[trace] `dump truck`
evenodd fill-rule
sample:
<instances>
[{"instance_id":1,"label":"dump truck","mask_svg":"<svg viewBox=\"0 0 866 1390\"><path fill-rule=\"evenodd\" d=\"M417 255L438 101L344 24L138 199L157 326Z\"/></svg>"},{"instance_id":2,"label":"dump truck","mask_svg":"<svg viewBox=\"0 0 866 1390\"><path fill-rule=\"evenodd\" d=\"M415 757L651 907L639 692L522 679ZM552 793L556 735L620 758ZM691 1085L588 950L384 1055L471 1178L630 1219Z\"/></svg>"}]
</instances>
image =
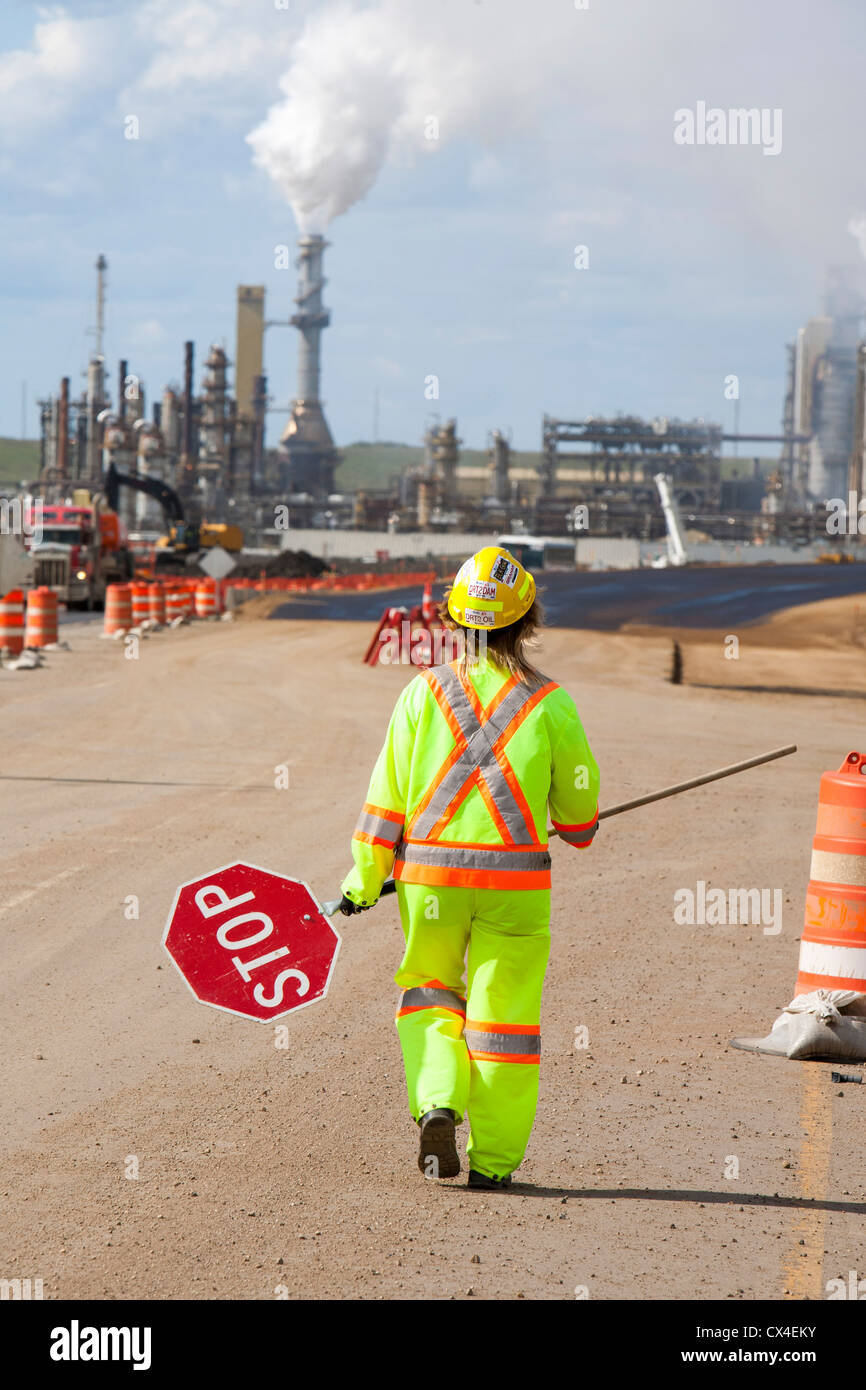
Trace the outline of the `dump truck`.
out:
<instances>
[{"instance_id":1,"label":"dump truck","mask_svg":"<svg viewBox=\"0 0 866 1390\"><path fill-rule=\"evenodd\" d=\"M68 608L82 608L89 611L104 606L106 589L109 584L127 582L133 573L133 561L126 542L126 532L116 512L105 505L102 497L77 492L73 504L42 505L40 524L25 542L34 563L34 585L49 587Z\"/></svg>"}]
</instances>

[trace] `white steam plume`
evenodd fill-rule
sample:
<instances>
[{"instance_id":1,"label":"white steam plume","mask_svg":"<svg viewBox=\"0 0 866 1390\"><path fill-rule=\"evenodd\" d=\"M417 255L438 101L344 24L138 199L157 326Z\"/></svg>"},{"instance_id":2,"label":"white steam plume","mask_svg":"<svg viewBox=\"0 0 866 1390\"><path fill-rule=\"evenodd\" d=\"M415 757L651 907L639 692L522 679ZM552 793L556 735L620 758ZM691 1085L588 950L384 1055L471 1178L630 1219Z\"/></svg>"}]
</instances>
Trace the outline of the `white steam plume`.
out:
<instances>
[{"instance_id":1,"label":"white steam plume","mask_svg":"<svg viewBox=\"0 0 866 1390\"><path fill-rule=\"evenodd\" d=\"M342 2L310 20L295 47L292 64L279 83L285 96L247 137L257 165L270 175L291 205L302 231L319 231L368 193L388 158L411 159L414 153L433 150L454 136L474 135L487 142L526 127L550 74L550 58L542 65L528 64L513 32L465 0L440 0L432 21L429 5L415 0L383 0L363 10ZM439 120L439 139L430 139L429 117Z\"/></svg>"}]
</instances>

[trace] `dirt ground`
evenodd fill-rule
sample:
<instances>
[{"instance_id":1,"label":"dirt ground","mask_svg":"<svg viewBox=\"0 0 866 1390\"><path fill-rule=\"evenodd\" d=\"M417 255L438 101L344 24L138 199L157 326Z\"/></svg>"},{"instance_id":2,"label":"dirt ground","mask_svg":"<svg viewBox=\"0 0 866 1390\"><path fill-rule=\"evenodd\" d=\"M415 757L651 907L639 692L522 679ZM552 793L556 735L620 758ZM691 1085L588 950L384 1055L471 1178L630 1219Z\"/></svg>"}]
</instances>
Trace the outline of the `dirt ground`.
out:
<instances>
[{"instance_id":1,"label":"dirt ground","mask_svg":"<svg viewBox=\"0 0 866 1390\"><path fill-rule=\"evenodd\" d=\"M670 638L559 631L546 635L542 666L575 695L602 771L602 805L792 741L798 755L606 823L588 854L554 843L553 948L546 984L539 1121L511 1194L469 1193L462 1182L427 1184L418 1172L393 1019L401 935L393 899L357 919L338 919L344 942L328 999L288 1019L290 1048L277 1049L273 1030L196 1004L159 944L176 885L237 857L307 879L323 899L334 895L349 863L349 838L392 703L412 669L361 665L366 629L347 623L243 621L155 635L132 661L88 623L66 630L71 646L37 672L0 671L4 739L0 879L3 1229L1 1278L43 1278L46 1298L367 1298L822 1299L827 1281L862 1267L866 1219L861 1086L832 1086L828 1069L733 1051L730 1036L766 1032L793 992L819 776L864 741L861 700L667 684ZM783 927L675 925L673 894L702 880L713 886L782 889ZM290 788L274 788L274 767L288 763Z\"/></svg>"},{"instance_id":2,"label":"dirt ground","mask_svg":"<svg viewBox=\"0 0 866 1390\"><path fill-rule=\"evenodd\" d=\"M667 634L680 642L683 658L683 680L689 684L762 693L842 694L866 699L866 594L854 594L781 610L762 622L717 630L681 629ZM659 628L627 623L621 631L632 636L659 639Z\"/></svg>"}]
</instances>

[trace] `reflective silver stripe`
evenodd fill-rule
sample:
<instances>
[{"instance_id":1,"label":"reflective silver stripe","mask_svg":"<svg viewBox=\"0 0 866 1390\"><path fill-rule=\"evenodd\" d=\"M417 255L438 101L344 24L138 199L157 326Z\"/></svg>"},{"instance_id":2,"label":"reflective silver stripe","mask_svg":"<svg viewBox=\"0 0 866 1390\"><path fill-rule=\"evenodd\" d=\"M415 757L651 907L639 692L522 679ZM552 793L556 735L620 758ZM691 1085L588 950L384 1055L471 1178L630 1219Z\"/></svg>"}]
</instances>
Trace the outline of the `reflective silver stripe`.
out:
<instances>
[{"instance_id":1,"label":"reflective silver stripe","mask_svg":"<svg viewBox=\"0 0 866 1390\"><path fill-rule=\"evenodd\" d=\"M438 1008L455 1009L465 1017L466 1001L454 992L447 990L427 986L410 988L402 993L399 1009L420 1008Z\"/></svg>"},{"instance_id":2,"label":"reflective silver stripe","mask_svg":"<svg viewBox=\"0 0 866 1390\"><path fill-rule=\"evenodd\" d=\"M563 829L557 829L558 837L571 844L583 845L589 843L599 829L597 820L593 825L579 831L567 831Z\"/></svg>"},{"instance_id":3,"label":"reflective silver stripe","mask_svg":"<svg viewBox=\"0 0 866 1390\"><path fill-rule=\"evenodd\" d=\"M476 769L480 770L509 833L517 841L532 841L535 837L507 782L493 750L493 744L505 731L521 709L540 687L539 683L528 685L522 683L515 687L483 724L479 721L458 677L449 666L434 668L433 673L438 680L467 742L467 747L437 788L427 807L413 824L413 834L424 839L445 811L453 798Z\"/></svg>"},{"instance_id":4,"label":"reflective silver stripe","mask_svg":"<svg viewBox=\"0 0 866 1390\"><path fill-rule=\"evenodd\" d=\"M859 887L866 886L866 854L851 854L812 850L810 879L841 886L852 886Z\"/></svg>"},{"instance_id":5,"label":"reflective silver stripe","mask_svg":"<svg viewBox=\"0 0 866 1390\"><path fill-rule=\"evenodd\" d=\"M483 1052L532 1055L541 1053L541 1034L519 1034L483 1032L467 1028L464 1032L464 1038L470 1052Z\"/></svg>"},{"instance_id":6,"label":"reflective silver stripe","mask_svg":"<svg viewBox=\"0 0 866 1390\"><path fill-rule=\"evenodd\" d=\"M387 840L391 843L396 845L401 836L403 828L402 823L375 816L369 813L361 812L355 827L355 831Z\"/></svg>"},{"instance_id":7,"label":"reflective silver stripe","mask_svg":"<svg viewBox=\"0 0 866 1390\"><path fill-rule=\"evenodd\" d=\"M546 850L537 850L524 851L502 847L480 848L464 848L443 843L433 844L408 844L404 841L398 848L397 859L404 863L453 868L511 870L516 872L550 870L551 858Z\"/></svg>"}]
</instances>

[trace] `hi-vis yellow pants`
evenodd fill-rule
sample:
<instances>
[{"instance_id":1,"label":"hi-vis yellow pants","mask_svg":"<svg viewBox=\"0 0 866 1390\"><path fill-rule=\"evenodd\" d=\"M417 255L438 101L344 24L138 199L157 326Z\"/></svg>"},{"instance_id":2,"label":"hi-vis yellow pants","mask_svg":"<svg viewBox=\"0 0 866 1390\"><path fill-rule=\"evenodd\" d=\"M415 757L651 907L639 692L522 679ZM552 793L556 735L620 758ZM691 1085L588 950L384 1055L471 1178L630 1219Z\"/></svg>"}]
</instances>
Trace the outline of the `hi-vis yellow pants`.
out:
<instances>
[{"instance_id":1,"label":"hi-vis yellow pants","mask_svg":"<svg viewBox=\"0 0 866 1390\"><path fill-rule=\"evenodd\" d=\"M468 1111L471 1132L466 1152L472 1168L490 1177L505 1177L521 1164L534 1121L537 1102L540 1053L540 1002L549 949L550 890L512 891L398 883L397 893L407 948L395 979L402 990L396 1021L404 1059L410 1110L416 1121L431 1108L451 1108L461 1120Z\"/></svg>"}]
</instances>

